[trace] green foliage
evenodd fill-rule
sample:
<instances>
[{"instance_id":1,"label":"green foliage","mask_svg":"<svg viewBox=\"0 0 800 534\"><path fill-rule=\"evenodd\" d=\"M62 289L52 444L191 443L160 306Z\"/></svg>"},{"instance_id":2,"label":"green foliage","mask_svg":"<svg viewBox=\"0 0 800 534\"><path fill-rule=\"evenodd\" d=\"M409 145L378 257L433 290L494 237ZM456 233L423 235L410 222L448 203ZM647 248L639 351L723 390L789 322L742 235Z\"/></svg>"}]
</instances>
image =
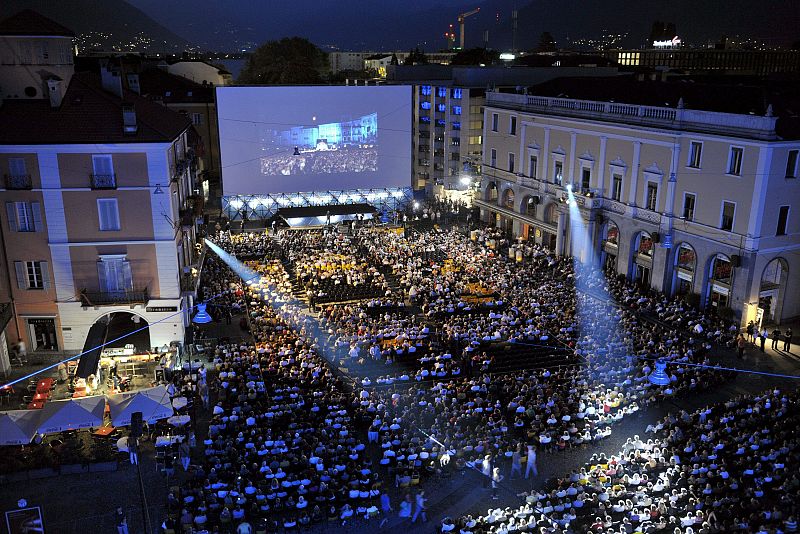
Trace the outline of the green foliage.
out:
<instances>
[{"instance_id":1,"label":"green foliage","mask_svg":"<svg viewBox=\"0 0 800 534\"><path fill-rule=\"evenodd\" d=\"M453 65L490 65L494 62L499 59L499 52L484 48L477 47L459 51L453 58L450 63Z\"/></svg>"},{"instance_id":2,"label":"green foliage","mask_svg":"<svg viewBox=\"0 0 800 534\"><path fill-rule=\"evenodd\" d=\"M292 37L274 41L269 41L258 48L249 58L237 81L242 84L274 84L283 85L324 83L329 67L327 54L305 38L297 37Z\"/></svg>"}]
</instances>

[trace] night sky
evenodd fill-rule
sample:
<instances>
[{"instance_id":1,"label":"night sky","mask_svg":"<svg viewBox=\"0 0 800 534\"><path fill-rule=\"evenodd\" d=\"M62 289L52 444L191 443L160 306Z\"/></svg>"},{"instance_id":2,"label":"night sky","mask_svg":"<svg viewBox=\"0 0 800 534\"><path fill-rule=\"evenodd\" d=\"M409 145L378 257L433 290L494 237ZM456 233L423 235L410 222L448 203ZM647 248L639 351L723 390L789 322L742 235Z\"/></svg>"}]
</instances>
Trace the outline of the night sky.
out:
<instances>
[{"instance_id":1,"label":"night sky","mask_svg":"<svg viewBox=\"0 0 800 534\"><path fill-rule=\"evenodd\" d=\"M429 51L446 47L443 35L449 23L456 24L457 13L481 6L481 13L467 20L467 46L482 45L484 30L489 30L489 45L496 48L509 47L511 40L511 13L515 5L519 12L518 48L535 46L542 31L550 31L561 45L566 44L566 38L598 37L603 30L629 33L625 46L639 46L646 40L653 20L673 21L684 42L700 45L726 34L756 38L773 46L785 45L800 39L800 4L795 0L672 0L668 1L616 0L489 0L482 1L449 0L293 0L194 0L188 10L185 0L128 0L157 21L191 42L217 49L231 49L248 40L256 42L294 35L307 37L320 46L330 45L344 49L405 49L419 44Z\"/></svg>"}]
</instances>

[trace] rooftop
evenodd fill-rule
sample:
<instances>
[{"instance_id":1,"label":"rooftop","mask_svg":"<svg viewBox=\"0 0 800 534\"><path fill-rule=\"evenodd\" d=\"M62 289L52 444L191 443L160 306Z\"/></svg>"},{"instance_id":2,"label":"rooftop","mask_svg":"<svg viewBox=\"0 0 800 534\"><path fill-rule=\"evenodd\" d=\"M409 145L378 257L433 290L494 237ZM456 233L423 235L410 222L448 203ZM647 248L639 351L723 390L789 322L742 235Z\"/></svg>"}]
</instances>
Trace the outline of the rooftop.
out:
<instances>
[{"instance_id":1,"label":"rooftop","mask_svg":"<svg viewBox=\"0 0 800 534\"><path fill-rule=\"evenodd\" d=\"M0 35L7 36L54 36L75 37L74 32L67 28L31 9L26 9L0 21Z\"/></svg>"},{"instance_id":2,"label":"rooftop","mask_svg":"<svg viewBox=\"0 0 800 534\"><path fill-rule=\"evenodd\" d=\"M84 72L73 76L59 108L52 108L49 100L5 100L0 107L0 122L7 127L0 128L0 144L7 145L125 143L171 142L190 126L190 121L186 116L129 91L124 91L122 99L102 89L99 74ZM123 127L123 102L134 105L138 129L135 134L125 134Z\"/></svg>"},{"instance_id":3,"label":"rooftop","mask_svg":"<svg viewBox=\"0 0 800 534\"><path fill-rule=\"evenodd\" d=\"M634 76L617 76L612 77L566 77L556 78L528 88L528 94L509 99L509 95L494 96L489 100L502 107L516 106L547 108L554 114L585 115L589 118L622 122L637 122L637 116L620 109L625 106L637 106L648 107L654 115L650 118L675 116L675 110L681 108L686 111L692 110L697 118L700 111L751 117L747 124L754 130L761 130L777 119L771 138L800 139L800 85L797 80L788 79L781 81L737 78L733 83L723 78L697 80L687 77L663 81L641 80ZM742 120L738 119L739 136L765 138L762 133L747 131ZM565 104L549 105L566 100L586 102L571 109ZM604 103L613 105L604 114L598 106L595 110L590 103ZM710 120L710 115L706 113L703 120ZM541 101L530 97L546 97ZM718 120L717 128L724 128ZM641 115L639 119L649 118Z\"/></svg>"},{"instance_id":4,"label":"rooftop","mask_svg":"<svg viewBox=\"0 0 800 534\"><path fill-rule=\"evenodd\" d=\"M152 67L142 70L139 74L139 82L142 95L168 104L173 103L214 103L213 86L199 84L182 76L172 74L161 68Z\"/></svg>"}]
</instances>

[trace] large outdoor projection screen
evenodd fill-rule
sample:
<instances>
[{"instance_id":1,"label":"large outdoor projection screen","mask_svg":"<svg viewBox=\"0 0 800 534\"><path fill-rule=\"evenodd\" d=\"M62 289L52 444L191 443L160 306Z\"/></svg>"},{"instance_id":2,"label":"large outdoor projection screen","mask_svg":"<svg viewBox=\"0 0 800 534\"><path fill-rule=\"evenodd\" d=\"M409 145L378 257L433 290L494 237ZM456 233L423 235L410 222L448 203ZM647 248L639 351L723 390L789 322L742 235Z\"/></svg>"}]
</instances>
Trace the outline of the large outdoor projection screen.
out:
<instances>
[{"instance_id":1,"label":"large outdoor projection screen","mask_svg":"<svg viewBox=\"0 0 800 534\"><path fill-rule=\"evenodd\" d=\"M222 168L223 194L229 196L358 189L407 188L411 186L412 95L410 86L282 86L278 87L218 87L216 92Z\"/></svg>"}]
</instances>

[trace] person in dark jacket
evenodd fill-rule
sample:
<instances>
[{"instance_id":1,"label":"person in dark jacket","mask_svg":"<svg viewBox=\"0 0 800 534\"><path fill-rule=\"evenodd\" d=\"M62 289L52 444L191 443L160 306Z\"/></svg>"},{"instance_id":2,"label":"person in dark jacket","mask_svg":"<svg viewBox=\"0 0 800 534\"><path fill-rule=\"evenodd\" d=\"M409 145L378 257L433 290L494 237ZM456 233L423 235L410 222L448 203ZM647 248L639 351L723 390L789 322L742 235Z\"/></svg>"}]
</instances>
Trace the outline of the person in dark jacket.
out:
<instances>
[{"instance_id":1,"label":"person in dark jacket","mask_svg":"<svg viewBox=\"0 0 800 534\"><path fill-rule=\"evenodd\" d=\"M772 341L771 348L774 350L778 350L778 343L779 341L782 337L782 333L780 329L777 328L772 331L772 333L771 337Z\"/></svg>"},{"instance_id":2,"label":"person in dark jacket","mask_svg":"<svg viewBox=\"0 0 800 534\"><path fill-rule=\"evenodd\" d=\"M790 327L785 331L784 336L784 345L783 350L787 352L790 352L793 333Z\"/></svg>"}]
</instances>

